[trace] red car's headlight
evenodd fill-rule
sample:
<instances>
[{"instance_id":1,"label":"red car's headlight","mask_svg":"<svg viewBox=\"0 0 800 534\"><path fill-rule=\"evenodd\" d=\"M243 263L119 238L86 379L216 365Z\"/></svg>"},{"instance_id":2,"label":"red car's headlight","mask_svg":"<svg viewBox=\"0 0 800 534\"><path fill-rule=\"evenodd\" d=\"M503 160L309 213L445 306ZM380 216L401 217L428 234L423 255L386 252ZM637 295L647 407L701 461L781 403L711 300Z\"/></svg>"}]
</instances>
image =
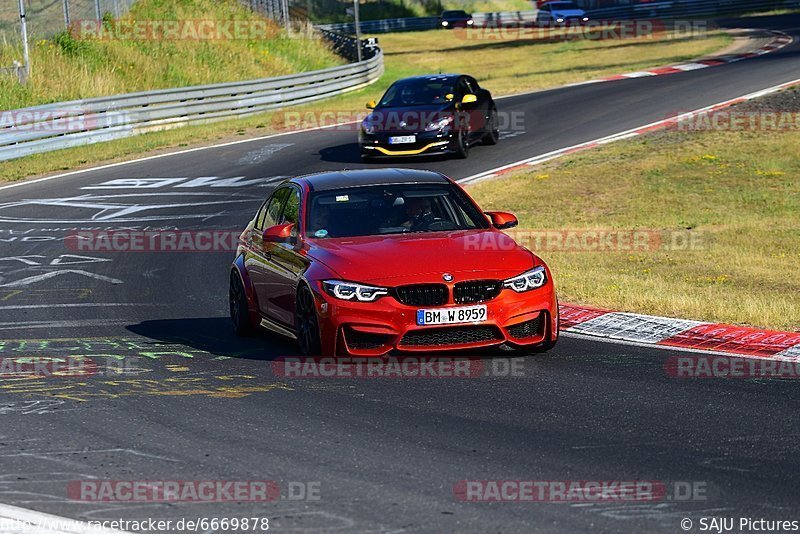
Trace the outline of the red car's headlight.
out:
<instances>
[{"instance_id":1,"label":"red car's headlight","mask_svg":"<svg viewBox=\"0 0 800 534\"><path fill-rule=\"evenodd\" d=\"M547 279L545 268L542 265L527 272L512 278L505 280L503 286L519 293L529 291L541 287L546 283Z\"/></svg>"},{"instance_id":2,"label":"red car's headlight","mask_svg":"<svg viewBox=\"0 0 800 534\"><path fill-rule=\"evenodd\" d=\"M327 280L323 282L323 287L327 293L336 298L344 300L356 300L362 302L372 302L383 296L388 295L388 289L380 287L370 286L350 282L335 280Z\"/></svg>"}]
</instances>

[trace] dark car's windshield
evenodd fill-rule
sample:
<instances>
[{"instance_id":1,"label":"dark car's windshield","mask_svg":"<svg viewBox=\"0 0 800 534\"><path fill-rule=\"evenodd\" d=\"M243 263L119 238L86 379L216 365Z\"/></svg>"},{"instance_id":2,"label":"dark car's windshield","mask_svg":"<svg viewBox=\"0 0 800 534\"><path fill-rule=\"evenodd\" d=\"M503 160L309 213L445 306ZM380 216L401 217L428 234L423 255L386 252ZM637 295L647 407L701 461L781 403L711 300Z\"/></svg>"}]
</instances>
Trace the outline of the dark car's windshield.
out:
<instances>
[{"instance_id":1,"label":"dark car's windshield","mask_svg":"<svg viewBox=\"0 0 800 534\"><path fill-rule=\"evenodd\" d=\"M480 228L488 228L488 222L458 187L449 184L435 185L401 184L347 188L313 193L309 202L307 225L307 236L316 238L364 236L420 232L447 231Z\"/></svg>"},{"instance_id":2,"label":"dark car's windshield","mask_svg":"<svg viewBox=\"0 0 800 534\"><path fill-rule=\"evenodd\" d=\"M464 11L452 10L454 11L444 11L441 16L441 18L446 19L456 19L469 18L469 15Z\"/></svg>"},{"instance_id":3,"label":"dark car's windshield","mask_svg":"<svg viewBox=\"0 0 800 534\"><path fill-rule=\"evenodd\" d=\"M455 78L433 78L431 79L416 79L396 82L387 90L377 107L398 107L443 104L453 99Z\"/></svg>"},{"instance_id":4,"label":"dark car's windshield","mask_svg":"<svg viewBox=\"0 0 800 534\"><path fill-rule=\"evenodd\" d=\"M573 3L569 2L553 2L549 4L552 10L579 10L578 6Z\"/></svg>"}]
</instances>

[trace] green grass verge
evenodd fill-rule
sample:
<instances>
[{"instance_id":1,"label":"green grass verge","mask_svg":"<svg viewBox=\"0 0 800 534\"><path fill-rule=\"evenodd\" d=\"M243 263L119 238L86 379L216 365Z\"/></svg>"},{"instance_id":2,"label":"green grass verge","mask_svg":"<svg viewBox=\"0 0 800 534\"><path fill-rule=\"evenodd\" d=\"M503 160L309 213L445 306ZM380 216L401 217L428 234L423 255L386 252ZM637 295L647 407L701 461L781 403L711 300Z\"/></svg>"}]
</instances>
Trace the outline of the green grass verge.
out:
<instances>
[{"instance_id":1,"label":"green grass verge","mask_svg":"<svg viewBox=\"0 0 800 534\"><path fill-rule=\"evenodd\" d=\"M365 102L380 96L390 83L401 77L438 71L440 65L445 70L472 73L496 95L550 87L616 73L688 59L723 48L731 41L726 34L713 33L704 38L684 40L669 34L631 40L542 42L524 38L513 40L469 42L459 41L455 33L435 30L431 32L404 33L381 36L381 42L386 55L386 73L379 81L368 87L338 97L290 110L299 112L338 111L351 112L364 110ZM156 150L191 146L245 136L262 135L280 130L282 112L272 112L248 118L146 134L138 137L38 155L0 163L0 180L13 181L57 171L128 159ZM437 39L441 47L439 51L422 53L431 39Z\"/></svg>"},{"instance_id":2,"label":"green grass verge","mask_svg":"<svg viewBox=\"0 0 800 534\"><path fill-rule=\"evenodd\" d=\"M0 77L0 109L13 109L47 103L157 89L270 77L329 67L345 63L320 39L288 39L273 22L260 17L244 7L236 0L139 0L122 21L148 27L148 22L183 21L184 27L201 27L202 21L241 21L258 21L264 23L263 38L198 40L184 39L157 40L150 38L124 38L133 34L121 22L108 19L106 28L120 27L123 38L107 39L81 38L83 34L96 35L96 29L82 34L79 22L72 32L61 32L50 39L34 41L31 50L32 74L28 84L23 87L10 76ZM0 65L10 65L14 58L19 59L19 51L9 47L0 46Z\"/></svg>"},{"instance_id":3,"label":"green grass verge","mask_svg":"<svg viewBox=\"0 0 800 534\"><path fill-rule=\"evenodd\" d=\"M694 251L671 247L650 251L569 251L544 244L539 252L552 268L562 302L607 307L611 309L790 330L800 329L800 189L796 186L800 168L800 133L796 132L723 132L705 133L665 132L617 143L558 160L503 179L476 184L470 191L485 209L506 209L518 213L521 229L620 230L651 230L696 236Z\"/></svg>"}]
</instances>

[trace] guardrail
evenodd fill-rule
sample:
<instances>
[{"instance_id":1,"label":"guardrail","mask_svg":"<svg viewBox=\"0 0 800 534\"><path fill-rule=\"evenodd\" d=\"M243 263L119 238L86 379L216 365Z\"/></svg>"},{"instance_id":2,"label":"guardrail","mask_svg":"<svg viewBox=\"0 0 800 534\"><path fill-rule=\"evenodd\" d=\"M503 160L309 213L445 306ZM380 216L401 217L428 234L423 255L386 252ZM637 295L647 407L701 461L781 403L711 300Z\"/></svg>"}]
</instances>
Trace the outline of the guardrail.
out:
<instances>
[{"instance_id":1,"label":"guardrail","mask_svg":"<svg viewBox=\"0 0 800 534\"><path fill-rule=\"evenodd\" d=\"M800 8L800 0L655 0L597 9L589 9L585 11L591 20L626 20L648 18L677 19L683 18L688 19L709 16L718 16L772 9L791 8ZM438 28L438 17L430 16L361 21L360 27L361 33L370 34L409 31L422 31ZM474 13L473 18L475 27L494 27L527 26L535 24L538 10L510 11L488 13ZM354 23L321 24L317 28L352 34L356 33Z\"/></svg>"},{"instance_id":2,"label":"guardrail","mask_svg":"<svg viewBox=\"0 0 800 534\"><path fill-rule=\"evenodd\" d=\"M439 27L439 18L435 16L428 17L415 17L361 21L359 26L362 33L373 34L406 31L420 31L434 29ZM529 24L535 21L537 10L528 11L512 11L481 13L474 13L473 18L475 26L499 26ZM355 33L355 23L320 24L317 28L346 33Z\"/></svg>"},{"instance_id":3,"label":"guardrail","mask_svg":"<svg viewBox=\"0 0 800 534\"><path fill-rule=\"evenodd\" d=\"M657 0L650 2L638 3L591 10L587 12L591 19L632 19L653 18L676 19L684 18L689 19L703 17L717 17L729 14L750 13L767 10L787 8L792 9L800 7L800 1L796 0Z\"/></svg>"},{"instance_id":4,"label":"guardrail","mask_svg":"<svg viewBox=\"0 0 800 534\"><path fill-rule=\"evenodd\" d=\"M65 102L0 112L0 162L38 153L123 138L147 132L196 123L246 116L272 109L314 101L357 89L374 82L382 75L384 68L383 55L379 48L373 45L364 47L366 59L362 62L299 74L256 80L135 93Z\"/></svg>"}]
</instances>

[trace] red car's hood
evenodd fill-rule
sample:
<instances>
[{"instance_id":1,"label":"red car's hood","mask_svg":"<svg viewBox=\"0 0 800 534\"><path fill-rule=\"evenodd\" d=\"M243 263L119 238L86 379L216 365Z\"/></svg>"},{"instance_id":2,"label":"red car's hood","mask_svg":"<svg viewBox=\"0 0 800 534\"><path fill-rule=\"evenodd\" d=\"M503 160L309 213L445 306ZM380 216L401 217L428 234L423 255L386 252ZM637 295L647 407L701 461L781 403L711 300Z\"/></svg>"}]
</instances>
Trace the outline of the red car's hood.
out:
<instances>
[{"instance_id":1,"label":"red car's hood","mask_svg":"<svg viewBox=\"0 0 800 534\"><path fill-rule=\"evenodd\" d=\"M425 233L345 238L310 239L308 254L326 265L344 280L394 286L408 283L441 282L443 273L450 273L456 281L482 278L501 279L509 278L530 269L539 262L528 249L518 246L507 234L494 230L473 230L467 231Z\"/></svg>"}]
</instances>

